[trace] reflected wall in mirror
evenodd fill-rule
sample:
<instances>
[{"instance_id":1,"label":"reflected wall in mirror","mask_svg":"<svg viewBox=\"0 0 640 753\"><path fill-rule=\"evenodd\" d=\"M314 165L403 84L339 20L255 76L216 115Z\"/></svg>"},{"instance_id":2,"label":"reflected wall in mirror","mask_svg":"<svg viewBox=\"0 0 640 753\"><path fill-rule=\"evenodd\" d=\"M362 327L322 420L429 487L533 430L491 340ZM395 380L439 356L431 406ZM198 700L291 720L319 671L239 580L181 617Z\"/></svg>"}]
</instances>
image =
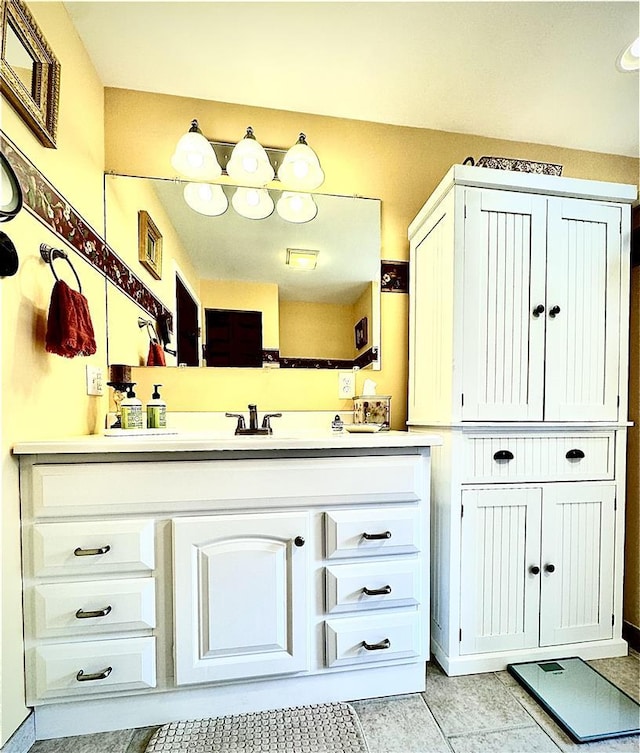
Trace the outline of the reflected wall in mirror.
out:
<instances>
[{"instance_id":1,"label":"reflected wall in mirror","mask_svg":"<svg viewBox=\"0 0 640 753\"><path fill-rule=\"evenodd\" d=\"M59 63L23 0L8 0L0 5L0 19L2 44L0 50L0 90L40 141L47 147L55 147L58 113L60 70Z\"/></svg>"},{"instance_id":2,"label":"reflected wall in mirror","mask_svg":"<svg viewBox=\"0 0 640 753\"><path fill-rule=\"evenodd\" d=\"M264 220L250 220L236 213L231 206L233 186L223 185L230 207L221 216L206 216L192 210L184 200L185 182L107 174L105 178L105 235L107 243L132 269L136 267L138 211L146 211L152 216L163 239L163 278L157 281L143 271L139 276L174 314L174 325L170 349L177 349L176 357L167 355L167 365L224 365L227 340L232 365L260 363L266 367L297 368L380 368L380 200L313 194L319 213L308 223L285 222L276 212ZM145 364L147 343L136 323L140 309L110 284L107 299L109 363ZM307 262L301 269L286 263L293 251L313 252L314 270ZM354 341L354 326L365 318L368 323L368 339L358 350ZM275 203L281 192L268 189ZM251 312L251 316L235 316L235 312Z\"/></svg>"}]
</instances>

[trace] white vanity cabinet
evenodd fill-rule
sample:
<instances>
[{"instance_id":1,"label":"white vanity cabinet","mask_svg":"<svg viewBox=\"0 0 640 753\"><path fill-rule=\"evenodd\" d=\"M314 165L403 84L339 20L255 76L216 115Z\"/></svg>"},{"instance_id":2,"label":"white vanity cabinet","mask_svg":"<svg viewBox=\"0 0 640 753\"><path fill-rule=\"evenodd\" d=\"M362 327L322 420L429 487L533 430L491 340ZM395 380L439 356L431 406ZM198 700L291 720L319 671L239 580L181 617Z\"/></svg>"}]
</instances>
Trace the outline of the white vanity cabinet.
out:
<instances>
[{"instance_id":1,"label":"white vanity cabinet","mask_svg":"<svg viewBox=\"0 0 640 753\"><path fill-rule=\"evenodd\" d=\"M575 655L590 658L625 654L627 645L621 640L627 380L630 203L636 198L636 187L456 165L451 169L410 226L410 319L409 426L412 432L440 431L445 443L433 455L431 625L431 649L449 675L503 669L510 662Z\"/></svg>"},{"instance_id":2,"label":"white vanity cabinet","mask_svg":"<svg viewBox=\"0 0 640 753\"><path fill-rule=\"evenodd\" d=\"M37 736L44 737L130 727L188 718L421 691L425 686L425 662L428 657L428 559L430 446L440 441L438 436L391 432L383 436L326 436L320 441L261 438L207 440L100 438L19 445L23 515L25 631L28 703L36 708Z\"/></svg>"}]
</instances>

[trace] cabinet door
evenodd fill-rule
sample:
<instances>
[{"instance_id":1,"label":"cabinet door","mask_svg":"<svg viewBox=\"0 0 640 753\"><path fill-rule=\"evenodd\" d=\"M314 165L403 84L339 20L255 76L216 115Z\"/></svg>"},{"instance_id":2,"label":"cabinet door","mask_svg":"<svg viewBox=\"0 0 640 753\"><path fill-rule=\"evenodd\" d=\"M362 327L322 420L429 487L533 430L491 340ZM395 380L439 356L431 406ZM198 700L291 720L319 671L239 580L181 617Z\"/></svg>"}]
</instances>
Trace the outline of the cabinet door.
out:
<instances>
[{"instance_id":1,"label":"cabinet door","mask_svg":"<svg viewBox=\"0 0 640 753\"><path fill-rule=\"evenodd\" d=\"M543 397L545 316L532 314L537 305L544 305L545 293L546 200L541 196L468 188L465 194L463 365L462 369L463 391L462 420L541 420L543 416Z\"/></svg>"},{"instance_id":2,"label":"cabinet door","mask_svg":"<svg viewBox=\"0 0 640 753\"><path fill-rule=\"evenodd\" d=\"M296 537L309 538L309 522L308 513L296 512L183 518L173 520L174 548L174 589L176 681L177 685L298 672L308 669L307 565L309 544L296 545Z\"/></svg>"},{"instance_id":3,"label":"cabinet door","mask_svg":"<svg viewBox=\"0 0 640 753\"><path fill-rule=\"evenodd\" d=\"M591 201L554 198L549 200L547 308L547 335L545 389L545 420L617 420L619 331L620 311L621 208Z\"/></svg>"},{"instance_id":4,"label":"cabinet door","mask_svg":"<svg viewBox=\"0 0 640 753\"><path fill-rule=\"evenodd\" d=\"M566 483L551 485L545 489L544 498L542 532L540 645L544 646L612 638L612 628L614 567L614 520L615 486L611 484Z\"/></svg>"},{"instance_id":5,"label":"cabinet door","mask_svg":"<svg viewBox=\"0 0 640 753\"><path fill-rule=\"evenodd\" d=\"M461 632L460 653L465 654L526 648L538 646L539 575L530 571L531 566L539 566L541 488L469 489L462 492L463 509L461 539Z\"/></svg>"}]
</instances>

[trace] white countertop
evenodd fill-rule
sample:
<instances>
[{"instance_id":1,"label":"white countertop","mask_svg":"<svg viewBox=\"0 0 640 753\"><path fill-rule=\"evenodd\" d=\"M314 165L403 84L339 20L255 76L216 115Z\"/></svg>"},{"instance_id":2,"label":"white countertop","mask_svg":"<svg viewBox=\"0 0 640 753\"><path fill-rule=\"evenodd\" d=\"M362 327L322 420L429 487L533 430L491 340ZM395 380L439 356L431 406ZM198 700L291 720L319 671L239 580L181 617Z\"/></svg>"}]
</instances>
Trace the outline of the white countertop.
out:
<instances>
[{"instance_id":1,"label":"white countertop","mask_svg":"<svg viewBox=\"0 0 640 753\"><path fill-rule=\"evenodd\" d=\"M13 453L17 455L56 454L152 453L156 452L259 451L373 449L419 448L442 444L442 439L438 434L414 433L399 431L384 431L373 433L334 433L323 431L282 433L265 436L236 436L232 434L219 432L193 432L157 433L149 430L133 436L125 432L116 436L90 435L60 439L18 442L13 448Z\"/></svg>"}]
</instances>

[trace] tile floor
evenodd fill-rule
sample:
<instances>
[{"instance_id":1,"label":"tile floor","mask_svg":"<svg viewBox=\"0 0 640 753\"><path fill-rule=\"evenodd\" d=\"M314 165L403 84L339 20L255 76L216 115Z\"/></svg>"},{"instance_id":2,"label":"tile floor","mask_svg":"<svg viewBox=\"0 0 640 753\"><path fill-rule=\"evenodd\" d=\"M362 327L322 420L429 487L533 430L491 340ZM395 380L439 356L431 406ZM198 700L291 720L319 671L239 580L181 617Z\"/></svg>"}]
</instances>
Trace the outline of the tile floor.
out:
<instances>
[{"instance_id":1,"label":"tile floor","mask_svg":"<svg viewBox=\"0 0 640 753\"><path fill-rule=\"evenodd\" d=\"M571 740L530 697L506 671L448 678L435 663L427 667L427 693L353 702L363 727L371 753L552 753L572 751L583 753L637 753L640 749L640 735L578 745ZM29 753L142 753L155 728L143 728L37 742ZM636 700L640 700L640 655L632 651L628 657L590 661L593 666Z\"/></svg>"}]
</instances>

